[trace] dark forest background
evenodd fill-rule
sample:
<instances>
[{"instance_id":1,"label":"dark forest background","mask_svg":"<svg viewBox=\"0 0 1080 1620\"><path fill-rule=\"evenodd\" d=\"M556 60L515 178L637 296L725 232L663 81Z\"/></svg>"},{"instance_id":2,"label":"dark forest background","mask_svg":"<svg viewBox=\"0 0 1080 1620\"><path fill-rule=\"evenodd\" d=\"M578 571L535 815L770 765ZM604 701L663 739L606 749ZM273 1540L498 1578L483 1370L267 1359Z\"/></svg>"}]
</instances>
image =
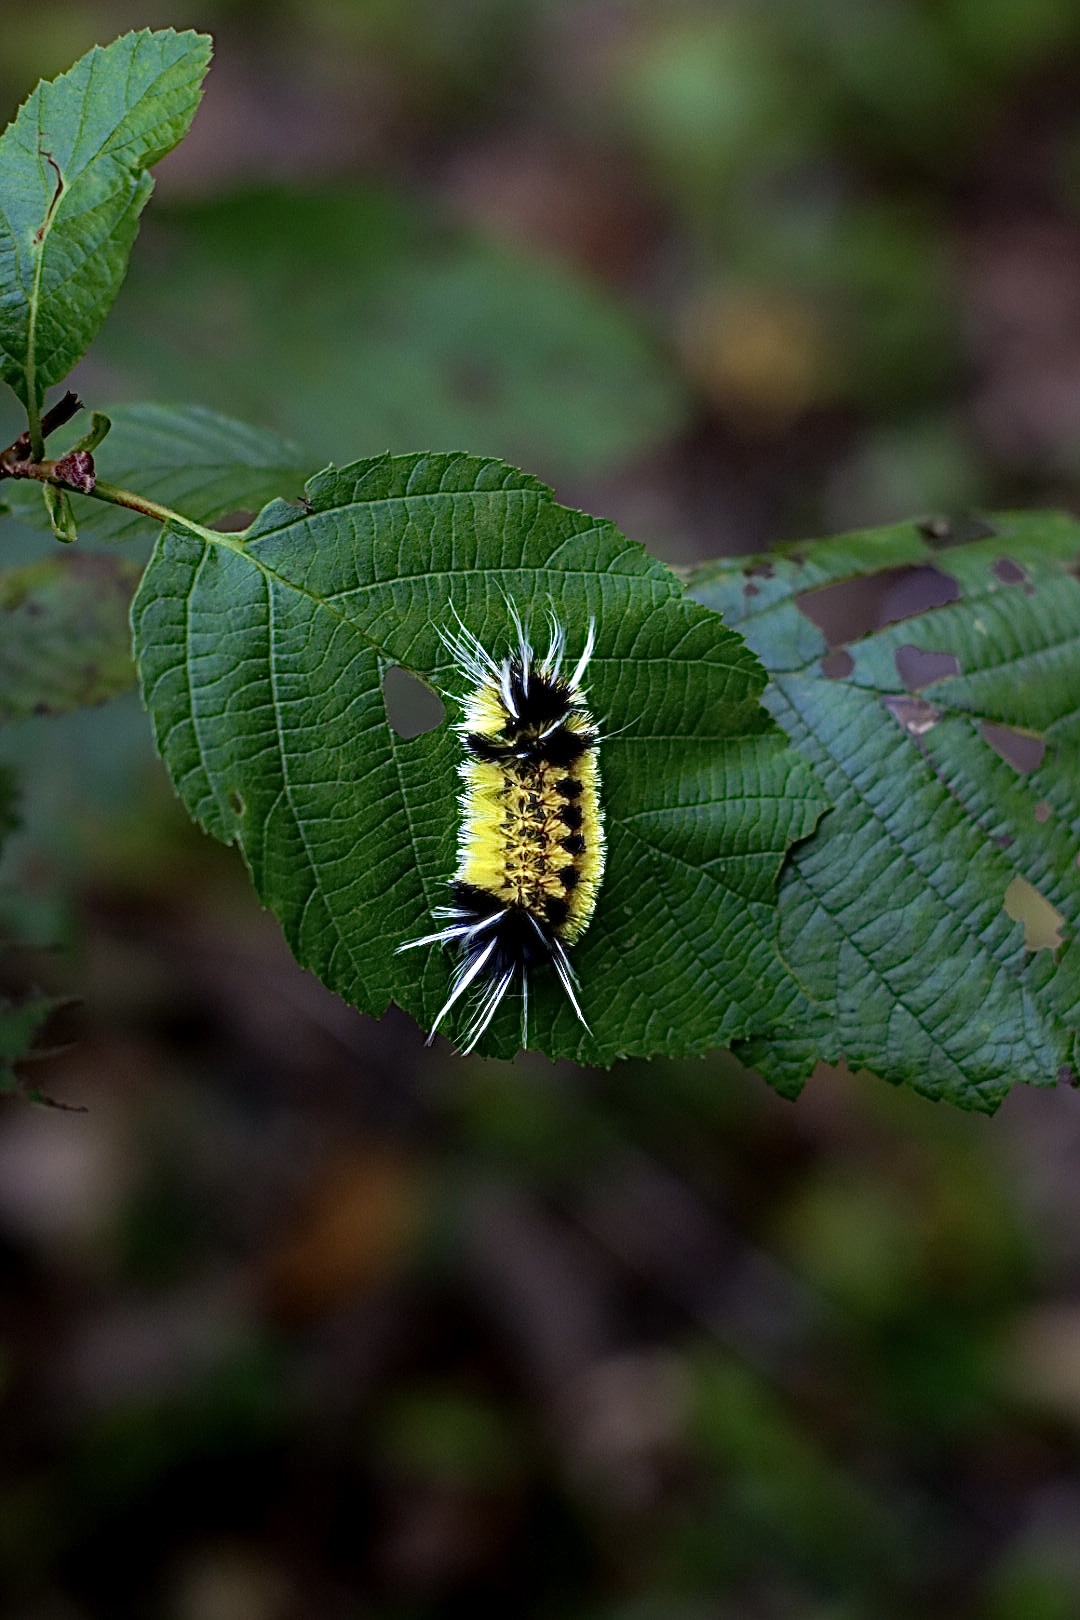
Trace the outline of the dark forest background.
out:
<instances>
[{"instance_id":1,"label":"dark forest background","mask_svg":"<svg viewBox=\"0 0 1080 1620\"><path fill-rule=\"evenodd\" d=\"M994 1120L957 1114L867 1076L822 1068L793 1106L725 1056L586 1073L525 1056L511 1065L456 1058L395 1012L377 1024L352 1013L294 965L234 857L195 833L172 798L133 693L99 710L5 728L0 757L23 771L23 825L0 870L1 990L41 985L74 999L49 1032L63 1051L33 1067L33 1081L82 1114L0 1103L0 1616L17 1620L459 1620L484 1612L548 1620L1069 1620L1080 1612L1080 1099L1068 1088L1014 1094ZM41 1L4 17L0 99L7 117L35 82L131 26L199 26L215 33L217 58L192 137L162 165L127 289L77 383L88 401L197 400L292 433L321 461L425 447L503 453L676 563L902 518L1018 504L1080 506L1080 10L1069 0L640 0L218 0L198 6ZM859 594L835 639L920 606L918 577ZM0 531L5 563L39 554L46 542L9 522Z\"/></svg>"}]
</instances>

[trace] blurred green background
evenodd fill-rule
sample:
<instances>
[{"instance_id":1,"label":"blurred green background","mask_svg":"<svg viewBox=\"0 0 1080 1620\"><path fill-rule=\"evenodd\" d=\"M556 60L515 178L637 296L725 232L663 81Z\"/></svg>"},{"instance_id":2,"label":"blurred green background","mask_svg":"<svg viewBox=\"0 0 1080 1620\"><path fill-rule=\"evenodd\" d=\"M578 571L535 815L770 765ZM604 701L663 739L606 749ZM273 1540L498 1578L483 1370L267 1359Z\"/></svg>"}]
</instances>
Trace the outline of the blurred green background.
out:
<instances>
[{"instance_id":1,"label":"blurred green background","mask_svg":"<svg viewBox=\"0 0 1080 1620\"><path fill-rule=\"evenodd\" d=\"M0 1104L0 1615L6 1620L453 1620L489 1611L552 1620L1070 1620L1080 1612L1080 1101L1068 1088L1014 1095L995 1121L955 1115L868 1077L822 1070L791 1106L728 1058L582 1073L527 1057L510 1066L453 1058L399 1015L361 1020L295 968L234 859L184 823L131 695L93 713L5 727L0 757L22 771L24 825L0 865L0 989L73 995L32 1078L79 1114ZM218 54L191 140L162 166L127 290L77 382L92 405L136 398L199 401L290 433L322 460L425 447L503 453L676 563L915 514L1080 499L1080 9L1070 0L266 0L177 5L41 1L4 30L3 112L95 42L143 24L209 28ZM5 560L41 554L42 538L5 523Z\"/></svg>"}]
</instances>

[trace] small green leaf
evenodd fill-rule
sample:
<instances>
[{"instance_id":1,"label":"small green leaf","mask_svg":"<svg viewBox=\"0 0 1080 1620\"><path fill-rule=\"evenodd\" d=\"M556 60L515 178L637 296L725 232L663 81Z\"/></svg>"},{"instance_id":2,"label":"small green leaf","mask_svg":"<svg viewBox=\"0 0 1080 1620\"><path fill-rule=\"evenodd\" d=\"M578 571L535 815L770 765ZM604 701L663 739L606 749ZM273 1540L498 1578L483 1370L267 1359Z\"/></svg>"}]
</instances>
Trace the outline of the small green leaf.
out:
<instances>
[{"instance_id":1,"label":"small green leaf","mask_svg":"<svg viewBox=\"0 0 1080 1620\"><path fill-rule=\"evenodd\" d=\"M397 956L395 948L428 928L432 908L444 903L455 860L460 742L449 723L406 741L389 726L381 681L396 664L446 692L461 688L438 633L454 612L494 651L509 643L508 597L539 621L553 609L580 650L591 614L597 621L597 651L589 673L591 701L608 737L600 754L609 857L596 918L573 954L592 1035L584 1033L553 978L542 977L530 1002L530 1037L549 1054L606 1063L623 1054L690 1054L782 1020L796 993L775 958L775 879L791 841L808 835L824 805L812 778L759 703L765 672L720 618L686 600L676 578L612 525L556 505L547 487L495 460L433 455L377 459L323 472L308 484L309 511L274 502L243 537L206 540L164 531L132 608L141 683L161 754L189 811L215 837L240 843L261 899L276 912L298 959L354 1005L378 1014L393 997L428 1026L446 995L449 956L439 948ZM510 1054L520 1033L520 1006L503 1007L483 1049Z\"/></svg>"},{"instance_id":2,"label":"small green leaf","mask_svg":"<svg viewBox=\"0 0 1080 1620\"><path fill-rule=\"evenodd\" d=\"M206 35L169 31L129 33L105 48L95 47L60 78L39 84L0 138L0 374L34 415L47 388L65 377L97 333L122 283L141 212L153 187L147 170L184 137L196 109L212 46Z\"/></svg>"},{"instance_id":3,"label":"small green leaf","mask_svg":"<svg viewBox=\"0 0 1080 1620\"><path fill-rule=\"evenodd\" d=\"M102 702L134 684L127 611L141 570L119 558L82 551L0 573L0 722L57 713Z\"/></svg>"},{"instance_id":4,"label":"small green leaf","mask_svg":"<svg viewBox=\"0 0 1080 1620\"><path fill-rule=\"evenodd\" d=\"M75 542L78 537L75 515L66 491L51 484L41 486L44 506L54 538L66 544Z\"/></svg>"},{"instance_id":5,"label":"small green leaf","mask_svg":"<svg viewBox=\"0 0 1080 1620\"><path fill-rule=\"evenodd\" d=\"M1016 1080L1048 1085L1075 1059L1080 1022L1080 722L1080 527L1070 518L1046 513L991 519L988 538L937 550L914 524L793 548L786 553L707 565L690 580L689 592L736 624L771 671L768 706L818 773L835 803L813 837L794 851L780 886L780 949L804 998L797 1028L767 1045L755 1041L743 1054L777 1083L794 1087L818 1058L847 1061L965 1107L992 1110ZM930 567L952 579L960 596L832 651L811 615L814 589L888 570ZM1057 949L1033 949L1055 931L1036 932L1037 912L1052 906L1063 942Z\"/></svg>"},{"instance_id":6,"label":"small green leaf","mask_svg":"<svg viewBox=\"0 0 1080 1620\"><path fill-rule=\"evenodd\" d=\"M37 1038L56 1010L69 1003L63 1000L36 993L17 1003L0 997L0 1096L18 1094L29 1100L56 1106L44 1093L24 1080L16 1071L16 1063L30 1055Z\"/></svg>"},{"instance_id":7,"label":"small green leaf","mask_svg":"<svg viewBox=\"0 0 1080 1620\"><path fill-rule=\"evenodd\" d=\"M111 431L112 421L108 416L98 411L94 411L91 416L91 426L71 447L72 451L95 452L100 445Z\"/></svg>"},{"instance_id":8,"label":"small green leaf","mask_svg":"<svg viewBox=\"0 0 1080 1620\"><path fill-rule=\"evenodd\" d=\"M315 467L315 458L278 434L253 427L199 406L166 406L143 404L117 407L111 411L112 430L103 449L95 457L99 477L207 524L237 511L255 512L277 495L296 498ZM127 540L146 531L150 521L142 514L98 500L81 500L77 514L83 541ZM20 520L32 526L44 527L40 500L28 480L9 484L11 509Z\"/></svg>"},{"instance_id":9,"label":"small green leaf","mask_svg":"<svg viewBox=\"0 0 1080 1620\"><path fill-rule=\"evenodd\" d=\"M29 1054L38 1035L56 1009L64 1003L38 993L34 993L17 1002L0 995L0 1096L16 1093L37 1101L49 1102L40 1092L29 1086L16 1072L15 1063ZM0 846L18 823L16 811L17 790L13 773L0 765Z\"/></svg>"},{"instance_id":10,"label":"small green leaf","mask_svg":"<svg viewBox=\"0 0 1080 1620\"><path fill-rule=\"evenodd\" d=\"M6 838L19 824L17 809L18 792L14 775L8 768L0 765L0 848Z\"/></svg>"}]
</instances>

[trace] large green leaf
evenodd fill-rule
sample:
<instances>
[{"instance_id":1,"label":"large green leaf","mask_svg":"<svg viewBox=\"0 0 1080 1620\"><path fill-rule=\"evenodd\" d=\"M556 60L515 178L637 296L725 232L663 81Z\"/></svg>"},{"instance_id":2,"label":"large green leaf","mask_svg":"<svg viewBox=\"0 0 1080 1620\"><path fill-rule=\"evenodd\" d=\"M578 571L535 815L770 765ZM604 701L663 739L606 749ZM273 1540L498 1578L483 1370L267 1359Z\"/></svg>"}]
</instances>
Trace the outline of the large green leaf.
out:
<instances>
[{"instance_id":1,"label":"large green leaf","mask_svg":"<svg viewBox=\"0 0 1080 1620\"><path fill-rule=\"evenodd\" d=\"M776 1083L794 1086L818 1058L847 1060L966 1107L991 1109L1014 1081L1052 1084L1063 1066L1074 1063L1080 996L1077 920L1080 915L1080 659L1080 527L1068 517L1038 514L997 518L978 542L940 550L913 524L796 548L773 556L710 564L691 578L690 593L738 627L771 671L768 705L824 782L835 807L787 865L780 888L781 951L802 991L802 1012L796 1029L747 1053ZM929 566L953 579L958 598L886 626L831 654L803 593L881 571ZM1037 932L1049 903L1059 916L1061 945L1043 949Z\"/></svg>"},{"instance_id":2,"label":"large green leaf","mask_svg":"<svg viewBox=\"0 0 1080 1620\"><path fill-rule=\"evenodd\" d=\"M206 35L170 31L129 33L106 48L96 47L57 80L40 83L0 138L0 373L32 411L39 407L47 387L64 378L98 331L122 283L141 212L153 187L147 170L184 137L196 109L212 46Z\"/></svg>"},{"instance_id":3,"label":"large green leaf","mask_svg":"<svg viewBox=\"0 0 1080 1620\"><path fill-rule=\"evenodd\" d=\"M200 400L319 445L325 455L345 461L386 450L409 453L419 445L492 454L563 477L607 467L671 438L689 414L685 390L627 308L569 273L450 229L429 213L373 190L322 192L270 189L152 211L120 305L94 353L110 367L110 392Z\"/></svg>"},{"instance_id":4,"label":"large green leaf","mask_svg":"<svg viewBox=\"0 0 1080 1620\"><path fill-rule=\"evenodd\" d=\"M393 998L429 1024L445 995L450 962L442 949L395 955L396 946L426 931L455 865L459 742L449 723L406 741L389 726L382 677L396 664L451 692L460 686L437 633L454 612L495 651L509 638L507 597L540 619L553 607L579 649L594 614L598 638L590 698L609 735L600 752L610 857L596 919L573 953L593 1034L585 1035L553 979L537 984L530 1039L552 1055L606 1062L623 1053L689 1054L783 1020L795 994L775 958L775 878L792 840L808 835L823 805L810 775L759 703L765 672L715 615L686 600L674 576L609 524L557 506L545 486L499 462L458 456L383 457L321 474L308 485L309 512L276 501L262 512L245 537L163 533L132 609L140 674L160 749L185 804L208 832L241 845L260 897L276 911L297 957L353 1004L377 1014ZM515 1001L500 1012L484 1050L508 1054L516 1045L521 1010Z\"/></svg>"},{"instance_id":5,"label":"large green leaf","mask_svg":"<svg viewBox=\"0 0 1080 1620\"><path fill-rule=\"evenodd\" d=\"M129 605L141 572L136 565L117 557L79 551L50 557L40 562L0 572L0 722L61 712L102 702L130 686L134 679L128 620Z\"/></svg>"},{"instance_id":6,"label":"large green leaf","mask_svg":"<svg viewBox=\"0 0 1080 1620\"><path fill-rule=\"evenodd\" d=\"M203 524L237 512L255 512L276 495L298 497L306 479L316 468L315 458L281 435L253 427L200 406L168 406L138 403L109 410L113 428L95 455L98 477L181 512ZM76 502L80 538L89 541L113 541L153 532L146 517L125 507L89 500ZM38 486L29 481L8 480L3 487L6 502L18 520L47 532L50 528ZM79 436L81 418L49 440L54 453Z\"/></svg>"}]
</instances>

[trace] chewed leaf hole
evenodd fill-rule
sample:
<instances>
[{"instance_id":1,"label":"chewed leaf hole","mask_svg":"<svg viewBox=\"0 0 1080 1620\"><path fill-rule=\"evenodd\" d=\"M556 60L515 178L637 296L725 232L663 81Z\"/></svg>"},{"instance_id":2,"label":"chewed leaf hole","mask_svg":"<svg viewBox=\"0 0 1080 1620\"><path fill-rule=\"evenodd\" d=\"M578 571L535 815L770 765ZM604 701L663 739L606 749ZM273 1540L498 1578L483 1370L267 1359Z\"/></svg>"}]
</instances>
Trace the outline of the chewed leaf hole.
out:
<instances>
[{"instance_id":1,"label":"chewed leaf hole","mask_svg":"<svg viewBox=\"0 0 1080 1620\"><path fill-rule=\"evenodd\" d=\"M921 736L931 729L941 719L941 711L927 701L913 696L905 696L890 694L883 698L884 705L905 730L912 736Z\"/></svg>"},{"instance_id":2,"label":"chewed leaf hole","mask_svg":"<svg viewBox=\"0 0 1080 1620\"><path fill-rule=\"evenodd\" d=\"M1012 920L1021 922L1024 928L1025 946L1032 951L1057 949L1062 943L1063 916L1035 887L1022 877L1017 876L1010 882L1005 892L1003 903L1004 910Z\"/></svg>"},{"instance_id":3,"label":"chewed leaf hole","mask_svg":"<svg viewBox=\"0 0 1080 1620\"><path fill-rule=\"evenodd\" d=\"M975 541L993 537L997 531L994 525L986 517L976 513L965 513L957 515L937 515L915 525L918 531L931 545L939 548L971 544Z\"/></svg>"},{"instance_id":4,"label":"chewed leaf hole","mask_svg":"<svg viewBox=\"0 0 1080 1620\"><path fill-rule=\"evenodd\" d=\"M800 593L796 598L798 609L821 630L830 646L838 646L855 640L890 623L918 615L928 610L957 600L960 594L957 580L929 564L888 569Z\"/></svg>"},{"instance_id":5,"label":"chewed leaf hole","mask_svg":"<svg viewBox=\"0 0 1080 1620\"><path fill-rule=\"evenodd\" d=\"M1043 800L1037 803L1034 810L1034 817L1037 823L1044 824L1049 820L1051 813L1051 806L1047 801Z\"/></svg>"},{"instance_id":6,"label":"chewed leaf hole","mask_svg":"<svg viewBox=\"0 0 1080 1620\"><path fill-rule=\"evenodd\" d=\"M896 649L894 659L899 677L906 687L913 691L960 674L959 659L952 653L936 651L926 651L910 644L905 644Z\"/></svg>"},{"instance_id":7,"label":"chewed leaf hole","mask_svg":"<svg viewBox=\"0 0 1080 1620\"><path fill-rule=\"evenodd\" d=\"M1029 582L1029 577L1026 570L1009 558L1002 556L994 561L991 571L998 581L1007 585L1014 585L1025 584Z\"/></svg>"},{"instance_id":8,"label":"chewed leaf hole","mask_svg":"<svg viewBox=\"0 0 1080 1620\"><path fill-rule=\"evenodd\" d=\"M984 740L1005 762L1021 773L1028 773L1037 769L1043 761L1047 745L1044 739L1035 734L988 722L980 722L980 730Z\"/></svg>"},{"instance_id":9,"label":"chewed leaf hole","mask_svg":"<svg viewBox=\"0 0 1080 1620\"><path fill-rule=\"evenodd\" d=\"M854 660L850 653L843 649L838 649L824 656L820 661L820 668L823 675L829 679L844 679L853 673L855 666Z\"/></svg>"},{"instance_id":10,"label":"chewed leaf hole","mask_svg":"<svg viewBox=\"0 0 1080 1620\"><path fill-rule=\"evenodd\" d=\"M411 673L396 665L388 668L383 676L382 687L388 722L392 730L404 739L411 739L436 729L446 719L446 709L440 698Z\"/></svg>"}]
</instances>

